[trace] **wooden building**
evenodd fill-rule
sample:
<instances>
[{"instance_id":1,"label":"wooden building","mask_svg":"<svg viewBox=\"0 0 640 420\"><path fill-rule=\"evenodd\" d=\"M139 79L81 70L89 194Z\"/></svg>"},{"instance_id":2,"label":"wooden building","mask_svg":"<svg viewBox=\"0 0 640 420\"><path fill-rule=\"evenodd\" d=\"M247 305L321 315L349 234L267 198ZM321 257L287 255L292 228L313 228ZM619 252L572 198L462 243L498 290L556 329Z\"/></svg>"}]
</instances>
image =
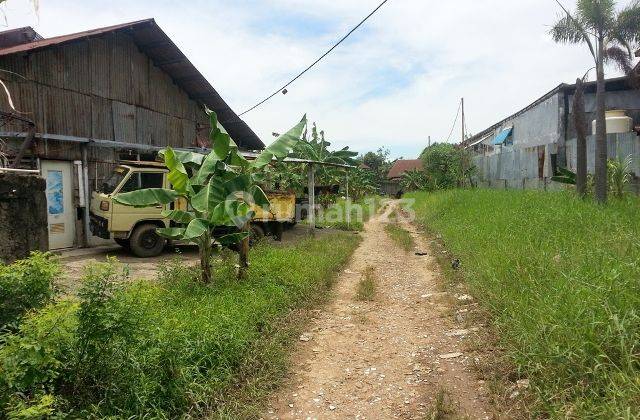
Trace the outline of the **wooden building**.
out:
<instances>
[{"instance_id":1,"label":"wooden building","mask_svg":"<svg viewBox=\"0 0 640 420\"><path fill-rule=\"evenodd\" d=\"M244 151L259 150L265 146L252 130L237 115L155 22L150 19L46 39L37 34L31 27L0 32L0 78L6 86L6 94L0 86L0 151L5 163L14 163L21 168L41 170L44 177L50 180L49 188L58 188L69 204L65 206L63 227L57 222L56 230L64 229L64 240L49 241L59 248L87 245L82 220L88 208L90 192L110 173L114 165L122 158L132 159L147 158L159 149L168 146L179 148L208 148L209 121L204 107L216 111L220 124ZM21 149L26 142L29 146L21 158ZM50 226L50 236L60 234Z\"/></svg>"}]
</instances>

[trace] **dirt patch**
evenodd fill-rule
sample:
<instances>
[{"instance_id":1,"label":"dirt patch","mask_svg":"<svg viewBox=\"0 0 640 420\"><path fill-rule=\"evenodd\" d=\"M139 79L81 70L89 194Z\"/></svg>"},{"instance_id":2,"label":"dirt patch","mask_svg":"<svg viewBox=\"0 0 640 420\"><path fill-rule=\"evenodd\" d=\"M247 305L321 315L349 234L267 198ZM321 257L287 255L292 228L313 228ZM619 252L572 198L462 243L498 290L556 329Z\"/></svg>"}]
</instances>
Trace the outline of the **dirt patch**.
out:
<instances>
[{"instance_id":1,"label":"dirt patch","mask_svg":"<svg viewBox=\"0 0 640 420\"><path fill-rule=\"evenodd\" d=\"M316 311L311 324L300 340L293 356L291 373L285 385L271 400L265 418L276 419L321 418L443 418L452 417L487 418L492 416L486 385L471 372L476 357L466 352L466 342L473 339L475 327L462 329L452 316L460 302L457 297L439 291L439 274L436 261L432 255L418 256L415 251L431 250L429 244L400 216L401 223L411 234L415 242L415 250L405 251L389 238L384 228L390 214L394 213L398 203L393 202L379 215L366 224L362 243L337 281L335 300L324 309ZM372 272L376 282L375 297L372 302L357 300L357 291L364 274Z\"/></svg>"}]
</instances>

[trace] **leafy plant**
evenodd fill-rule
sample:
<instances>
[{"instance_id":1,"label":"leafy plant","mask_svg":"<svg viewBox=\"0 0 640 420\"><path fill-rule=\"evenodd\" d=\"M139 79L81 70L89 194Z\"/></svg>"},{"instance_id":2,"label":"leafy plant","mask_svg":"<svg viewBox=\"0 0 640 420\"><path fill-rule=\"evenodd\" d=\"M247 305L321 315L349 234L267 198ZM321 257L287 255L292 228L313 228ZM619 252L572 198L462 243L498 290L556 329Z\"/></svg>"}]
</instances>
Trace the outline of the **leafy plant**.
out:
<instances>
[{"instance_id":1,"label":"leafy plant","mask_svg":"<svg viewBox=\"0 0 640 420\"><path fill-rule=\"evenodd\" d=\"M235 410L254 410L286 370L286 348L292 336L290 328L299 308L306 307L325 296L326 291L361 239L356 235L337 233L280 247L257 246L252 254L255 262L248 270L245 282L234 281L235 261L229 258L220 260L215 267L216 285L193 284L194 271L173 262L165 266L157 282L153 279L127 283L125 271L113 261L93 266L85 274L82 292L78 298L55 302L25 317L17 331L0 336L0 418L192 418L215 418L223 411L231 411L225 418L258 418L260 413L236 413Z\"/></svg>"},{"instance_id":2,"label":"leafy plant","mask_svg":"<svg viewBox=\"0 0 640 420\"><path fill-rule=\"evenodd\" d=\"M252 161L246 160L238 151L238 147L228 134L218 129L216 112L208 111L210 116L212 151L206 155L190 152L182 152L167 148L161 154L169 171L168 177L173 189L147 189L115 195L114 201L124 205L139 207L168 204L180 198L185 199L188 204L188 210L169 210L163 212L163 216L169 218L177 227L157 229L159 235L168 239L192 242L198 246L200 251L201 279L204 284L212 282L210 261L214 247L243 242L240 254L241 275L248 264L247 254L248 250L249 224L255 213L251 207L255 205L268 209L270 204L264 192L257 183L264 180L264 168L275 159L282 160L299 144L301 135L306 123L306 116L293 128L277 139ZM214 237L214 230L221 227L236 228L239 232Z\"/></svg>"},{"instance_id":3,"label":"leafy plant","mask_svg":"<svg viewBox=\"0 0 640 420\"><path fill-rule=\"evenodd\" d=\"M365 197L374 195L379 193L380 189L375 173L372 170L358 167L349 170L349 185L350 197L355 201L361 200Z\"/></svg>"},{"instance_id":4,"label":"leafy plant","mask_svg":"<svg viewBox=\"0 0 640 420\"><path fill-rule=\"evenodd\" d=\"M625 188L631 181L632 175L631 171L632 159L632 155L628 155L626 158L617 160L608 160L608 171L609 183L612 194L617 198L623 198L625 193Z\"/></svg>"},{"instance_id":5,"label":"leafy plant","mask_svg":"<svg viewBox=\"0 0 640 420\"><path fill-rule=\"evenodd\" d=\"M409 192L423 190L433 190L431 180L424 170L411 170L404 173L401 180L401 185L406 192Z\"/></svg>"},{"instance_id":6,"label":"leafy plant","mask_svg":"<svg viewBox=\"0 0 640 420\"><path fill-rule=\"evenodd\" d=\"M445 143L435 143L424 150L420 157L424 163L425 172L431 179L434 185L435 189L447 189L466 186L470 184L472 176L476 169L471 162L468 152L451 144Z\"/></svg>"},{"instance_id":7,"label":"leafy plant","mask_svg":"<svg viewBox=\"0 0 640 420\"><path fill-rule=\"evenodd\" d=\"M60 266L52 254L47 253L33 252L29 258L21 260L9 265L0 265L0 329L16 323L26 312L32 309L44 306L52 297L54 293L53 280L60 276Z\"/></svg>"},{"instance_id":8,"label":"leafy plant","mask_svg":"<svg viewBox=\"0 0 640 420\"><path fill-rule=\"evenodd\" d=\"M606 102L605 75L605 64L611 62L615 64L628 75L633 76L633 59L635 48L632 46L640 41L640 33L638 29L640 20L640 4L636 0L617 14L616 9L616 2L612 0L577 0L577 12L573 15L557 0L566 15L557 22L550 31L551 35L556 42L576 44L586 44L595 63L597 78L596 103L596 118L597 122L596 133L595 168L595 193L597 202L604 203L607 199L607 150L605 106Z\"/></svg>"},{"instance_id":9,"label":"leafy plant","mask_svg":"<svg viewBox=\"0 0 640 420\"><path fill-rule=\"evenodd\" d=\"M556 182L569 185L576 185L576 173L566 168L558 167L557 170L557 174L552 177L551 179Z\"/></svg>"},{"instance_id":10,"label":"leafy plant","mask_svg":"<svg viewBox=\"0 0 640 420\"><path fill-rule=\"evenodd\" d=\"M623 198L626 186L631 182L632 176L631 168L632 162L632 155L628 155L626 158L618 160L608 160L607 164L610 193L617 198ZM570 170L565 168L558 168L557 173L552 179L553 181L569 185L577 185L577 174ZM595 182L592 174L588 174L586 178L585 189L584 195L593 195Z\"/></svg>"}]
</instances>

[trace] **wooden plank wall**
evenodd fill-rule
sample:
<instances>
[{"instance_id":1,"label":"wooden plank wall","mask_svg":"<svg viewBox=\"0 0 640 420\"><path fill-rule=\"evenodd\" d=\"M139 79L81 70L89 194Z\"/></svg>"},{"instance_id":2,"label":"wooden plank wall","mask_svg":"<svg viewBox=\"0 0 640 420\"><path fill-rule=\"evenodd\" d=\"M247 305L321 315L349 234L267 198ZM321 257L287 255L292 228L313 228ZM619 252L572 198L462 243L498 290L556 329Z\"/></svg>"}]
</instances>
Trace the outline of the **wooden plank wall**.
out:
<instances>
[{"instance_id":1,"label":"wooden plank wall","mask_svg":"<svg viewBox=\"0 0 640 420\"><path fill-rule=\"evenodd\" d=\"M122 33L110 33L98 38L89 39L28 54L19 54L0 58L0 67L25 77L10 75L2 77L10 90L17 109L36 122L38 132L75 136L161 146L191 147L195 144L196 124L207 124L207 117L200 105L194 101L142 52L137 47L129 35ZM51 141L38 149L41 158L68 160L79 159L78 147L71 145L53 145ZM2 131L24 131L24 127L19 124L9 124L2 127ZM7 98L0 94L0 109L9 110Z\"/></svg>"}]
</instances>

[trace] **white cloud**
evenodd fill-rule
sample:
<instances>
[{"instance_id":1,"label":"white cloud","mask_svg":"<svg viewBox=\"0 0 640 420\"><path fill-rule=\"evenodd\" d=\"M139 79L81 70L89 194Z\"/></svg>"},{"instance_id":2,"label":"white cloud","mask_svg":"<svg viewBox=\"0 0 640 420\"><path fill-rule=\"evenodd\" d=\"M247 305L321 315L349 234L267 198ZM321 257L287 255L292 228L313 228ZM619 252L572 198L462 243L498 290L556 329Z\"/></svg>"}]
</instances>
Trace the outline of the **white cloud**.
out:
<instances>
[{"instance_id":1,"label":"white cloud","mask_svg":"<svg viewBox=\"0 0 640 420\"><path fill-rule=\"evenodd\" d=\"M548 28L558 17L558 6L551 0L502 0L439 2L432 0L390 0L363 28L290 88L287 96L279 95L244 118L267 143L272 131L281 131L294 124L305 111L334 139L334 145L365 151L387 145L395 155L417 154L425 146L428 134L435 140L447 138L461 96L466 98L468 126L474 133L518 110L560 83L572 81L592 65L585 47L555 45L547 34ZM29 13L24 0L10 0L5 11L11 27L30 24L47 37L152 16L238 112L269 94L310 63L378 4L379 0L246 0L213 2L202 0L178 3L167 1L110 2L41 0L39 22ZM454 140L458 140L460 130L456 128ZM316 25L319 33L313 36Z\"/></svg>"}]
</instances>

